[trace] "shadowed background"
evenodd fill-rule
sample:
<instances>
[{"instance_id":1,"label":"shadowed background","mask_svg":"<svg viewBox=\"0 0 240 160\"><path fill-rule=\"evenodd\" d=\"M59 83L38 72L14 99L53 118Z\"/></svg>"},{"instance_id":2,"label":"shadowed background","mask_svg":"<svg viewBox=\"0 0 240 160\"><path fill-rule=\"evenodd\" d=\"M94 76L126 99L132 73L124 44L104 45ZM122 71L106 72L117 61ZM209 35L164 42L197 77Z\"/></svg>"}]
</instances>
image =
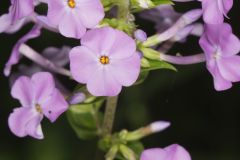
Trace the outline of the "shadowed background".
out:
<instances>
[{"instance_id":1,"label":"shadowed background","mask_svg":"<svg viewBox=\"0 0 240 160\"><path fill-rule=\"evenodd\" d=\"M239 146L240 142L240 84L235 84L233 88L224 92L216 92L213 87L212 77L205 68L205 64L198 64L187 66L177 66L178 71L177 73L167 70L153 71L145 82L141 85L128 88L123 91L120 97L116 118L114 130L118 131L124 128L133 130L157 120L167 120L172 122L172 126L167 130L161 133L150 136L143 140L146 148L159 147L163 147L174 143L178 143L184 146L190 151L193 160L240 160L240 150ZM56 123L52 124L45 119L42 123L45 139L41 141L30 138L17 138L10 132L7 123L7 119L13 108L18 107L20 104L15 100L11 98L8 79L1 74L1 90L0 95L1 99L0 118L0 160L92 160L94 156L96 148L96 140L88 141L79 140L67 122L66 115L61 116ZM44 31L39 39L31 40L28 44L40 52L46 47L51 46L60 46L64 44L75 46L79 44L78 40L68 39L54 33ZM28 25L19 32L13 35L0 34L0 65L1 71L10 54L12 47L19 38L32 27ZM184 54L193 54L201 51L198 45L198 39L191 36L185 44L176 44L170 53L176 53L179 51ZM232 19L227 21L232 24L234 33L240 37L240 18L239 14L240 6L239 1L235 0L235 5L229 15ZM174 6L178 12L183 12L188 10L192 7L198 7L199 2L178 4ZM151 35L154 31L154 24L138 19L137 23ZM7 13L9 2L0 2L0 14ZM76 83L71 81L63 79L70 88ZM24 59L20 61L28 63L30 62Z\"/></svg>"}]
</instances>

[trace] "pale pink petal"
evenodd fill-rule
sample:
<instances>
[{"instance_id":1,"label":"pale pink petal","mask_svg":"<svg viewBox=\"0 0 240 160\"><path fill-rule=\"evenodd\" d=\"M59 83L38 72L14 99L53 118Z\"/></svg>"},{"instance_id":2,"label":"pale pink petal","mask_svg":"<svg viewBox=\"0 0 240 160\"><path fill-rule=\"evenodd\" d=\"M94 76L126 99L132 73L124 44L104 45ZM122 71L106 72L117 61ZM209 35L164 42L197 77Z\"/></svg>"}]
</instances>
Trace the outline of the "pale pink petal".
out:
<instances>
[{"instance_id":1,"label":"pale pink petal","mask_svg":"<svg viewBox=\"0 0 240 160\"><path fill-rule=\"evenodd\" d=\"M233 35L229 35L228 38L227 37L224 41L222 38L222 42L223 41L221 46L222 48L222 56L226 57L229 56L238 54L240 51L240 42L238 38L235 35L231 34Z\"/></svg>"},{"instance_id":2,"label":"pale pink petal","mask_svg":"<svg viewBox=\"0 0 240 160\"><path fill-rule=\"evenodd\" d=\"M40 124L43 118L43 115L41 114L35 114L37 115L33 117L26 125L26 131L27 135L28 135L37 139L42 139L44 138L41 126L41 124Z\"/></svg>"},{"instance_id":3,"label":"pale pink petal","mask_svg":"<svg viewBox=\"0 0 240 160\"><path fill-rule=\"evenodd\" d=\"M87 83L87 88L90 93L95 96L115 96L119 94L121 90L122 87L121 86L113 76L111 72L108 71L108 67L106 66L101 66L103 67L99 67L93 74Z\"/></svg>"},{"instance_id":4,"label":"pale pink petal","mask_svg":"<svg viewBox=\"0 0 240 160\"><path fill-rule=\"evenodd\" d=\"M213 47L215 46L210 43L206 33L200 38L200 39L199 43L204 52L206 56L207 60L208 61L212 60L213 57L216 51L216 48Z\"/></svg>"},{"instance_id":5,"label":"pale pink petal","mask_svg":"<svg viewBox=\"0 0 240 160\"><path fill-rule=\"evenodd\" d=\"M55 90L52 95L50 100L40 105L43 105L41 106L43 110L44 115L52 122L53 122L64 112L68 109L68 105L65 99L61 93L56 89Z\"/></svg>"},{"instance_id":6,"label":"pale pink petal","mask_svg":"<svg viewBox=\"0 0 240 160\"><path fill-rule=\"evenodd\" d=\"M17 79L12 88L11 93L12 97L13 97L19 100L24 107L30 107L32 106L33 96L33 90L30 79L28 77L24 76L23 76L18 79Z\"/></svg>"},{"instance_id":7,"label":"pale pink petal","mask_svg":"<svg viewBox=\"0 0 240 160\"><path fill-rule=\"evenodd\" d=\"M40 122L42 119L42 115L38 114L33 108L20 107L22 108L18 108L14 109L13 113L11 113L8 120L8 124L10 128L10 129L16 136L20 137L24 137L28 135L29 135L35 138L42 139L43 137L42 131L39 128Z\"/></svg>"},{"instance_id":8,"label":"pale pink petal","mask_svg":"<svg viewBox=\"0 0 240 160\"><path fill-rule=\"evenodd\" d=\"M141 155L141 156L140 160L165 160L165 159L167 156L167 154L163 149L159 148L152 148L154 149L149 149L144 151Z\"/></svg>"},{"instance_id":9,"label":"pale pink petal","mask_svg":"<svg viewBox=\"0 0 240 160\"><path fill-rule=\"evenodd\" d=\"M222 23L224 19L223 14L219 8L218 4L218 0L202 0L203 16L204 21L209 24L217 24Z\"/></svg>"},{"instance_id":10,"label":"pale pink petal","mask_svg":"<svg viewBox=\"0 0 240 160\"><path fill-rule=\"evenodd\" d=\"M191 159L190 155L186 149L179 145L175 144L172 145L165 148L164 149L167 153L168 155L166 159L164 160L191 160Z\"/></svg>"},{"instance_id":11,"label":"pale pink petal","mask_svg":"<svg viewBox=\"0 0 240 160\"><path fill-rule=\"evenodd\" d=\"M0 28L0 33L4 32L10 27L11 23L10 15L9 14L5 14L1 16L0 19L0 25L1 23Z\"/></svg>"},{"instance_id":12,"label":"pale pink petal","mask_svg":"<svg viewBox=\"0 0 240 160\"><path fill-rule=\"evenodd\" d=\"M78 15L83 25L87 28L92 28L96 26L104 17L104 10L103 6L100 1L101 0L91 0L91 2L87 3L81 3L81 1L80 1L77 9Z\"/></svg>"},{"instance_id":13,"label":"pale pink petal","mask_svg":"<svg viewBox=\"0 0 240 160\"><path fill-rule=\"evenodd\" d=\"M14 23L19 20L25 17L30 15L30 14L34 12L34 4L33 0L23 0L25 1L19 0L12 0L12 5L9 11L11 12L9 12L11 15L12 19L12 23Z\"/></svg>"},{"instance_id":14,"label":"pale pink petal","mask_svg":"<svg viewBox=\"0 0 240 160\"><path fill-rule=\"evenodd\" d=\"M140 72L140 57L136 52L134 55L128 58L120 60L112 60L112 61L109 67L109 71L120 84L124 86L129 86L133 84L137 79Z\"/></svg>"},{"instance_id":15,"label":"pale pink petal","mask_svg":"<svg viewBox=\"0 0 240 160\"><path fill-rule=\"evenodd\" d=\"M70 11L64 14L66 15L63 16L59 25L59 29L60 33L66 37L72 38L76 38L80 39L86 32L86 26L85 28L79 18L73 14L75 13Z\"/></svg>"},{"instance_id":16,"label":"pale pink petal","mask_svg":"<svg viewBox=\"0 0 240 160\"><path fill-rule=\"evenodd\" d=\"M218 0L218 3L220 11L222 12L224 16L227 16L227 14L232 7L233 5L233 0Z\"/></svg>"},{"instance_id":17,"label":"pale pink petal","mask_svg":"<svg viewBox=\"0 0 240 160\"><path fill-rule=\"evenodd\" d=\"M236 56L238 55L234 56L231 56L233 57L219 59L217 63L218 63L219 70L221 74L224 78L225 79L232 82L236 82L240 81L240 56Z\"/></svg>"},{"instance_id":18,"label":"pale pink petal","mask_svg":"<svg viewBox=\"0 0 240 160\"><path fill-rule=\"evenodd\" d=\"M212 75L214 80L214 88L218 91L226 90L232 87L232 83L224 78L222 76L219 71L219 69L216 64L215 62L214 64L209 62L208 63L207 67L209 71Z\"/></svg>"},{"instance_id":19,"label":"pale pink petal","mask_svg":"<svg viewBox=\"0 0 240 160\"><path fill-rule=\"evenodd\" d=\"M115 32L116 37L109 54L110 57L114 59L121 59L130 57L135 53L136 49L136 44L134 40L129 36L125 33L121 31L117 30L115 30L116 34Z\"/></svg>"},{"instance_id":20,"label":"pale pink petal","mask_svg":"<svg viewBox=\"0 0 240 160\"><path fill-rule=\"evenodd\" d=\"M41 104L42 103L43 103L49 99L50 99L53 92L55 88L55 83L53 77L50 73L46 72L37 72L39 73L34 74L31 79L33 85L33 89L32 94L34 95L35 103Z\"/></svg>"},{"instance_id":21,"label":"pale pink petal","mask_svg":"<svg viewBox=\"0 0 240 160\"><path fill-rule=\"evenodd\" d=\"M59 24L66 12L64 4L64 1L62 0L49 0L48 3L48 11L47 16L48 20L51 24L51 25L55 26L55 27L59 25Z\"/></svg>"},{"instance_id":22,"label":"pale pink petal","mask_svg":"<svg viewBox=\"0 0 240 160\"><path fill-rule=\"evenodd\" d=\"M81 44L89 48L91 48L95 54L100 55L109 55L109 53L116 38L116 30L113 29L109 27L105 27L98 29L94 29L89 31L83 36L81 40Z\"/></svg>"},{"instance_id":23,"label":"pale pink petal","mask_svg":"<svg viewBox=\"0 0 240 160\"><path fill-rule=\"evenodd\" d=\"M73 78L80 83L86 83L94 72L97 70L98 66L98 58L91 50L86 47L82 46L78 47L76 47L71 50L70 53L70 68Z\"/></svg>"},{"instance_id":24,"label":"pale pink petal","mask_svg":"<svg viewBox=\"0 0 240 160\"><path fill-rule=\"evenodd\" d=\"M155 148L146 150L142 153L140 160L191 160L191 158L189 154L186 149L185 150L182 146L175 144L173 144L163 149L159 148Z\"/></svg>"}]
</instances>

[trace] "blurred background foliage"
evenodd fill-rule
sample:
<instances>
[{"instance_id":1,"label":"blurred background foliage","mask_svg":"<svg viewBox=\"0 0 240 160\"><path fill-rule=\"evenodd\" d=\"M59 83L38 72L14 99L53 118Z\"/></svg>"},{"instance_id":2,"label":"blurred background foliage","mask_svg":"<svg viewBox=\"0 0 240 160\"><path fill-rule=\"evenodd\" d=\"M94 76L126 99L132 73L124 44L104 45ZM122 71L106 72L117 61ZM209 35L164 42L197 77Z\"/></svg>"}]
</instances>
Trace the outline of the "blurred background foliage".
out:
<instances>
[{"instance_id":1,"label":"blurred background foliage","mask_svg":"<svg viewBox=\"0 0 240 160\"><path fill-rule=\"evenodd\" d=\"M213 87L212 78L205 68L205 64L198 64L187 66L177 66L178 72L165 70L153 71L145 82L141 85L132 87L126 89L121 93L116 117L114 130L118 131L124 128L133 130L157 120L167 120L172 122L172 126L164 132L147 137L143 141L147 148L154 147L163 147L173 143L179 143L187 148L191 153L193 160L240 160L240 154L240 84L235 84L233 88L224 92L216 92ZM0 130L0 160L90 160L94 159L96 147L96 140L88 141L79 140L67 122L66 115L61 116L56 123L52 124L46 120L42 123L45 139L41 141L30 138L17 138L10 132L7 123L8 116L14 107L18 107L19 103L15 100L11 98L8 80L1 72L0 83L1 87ZM51 46L60 46L64 44L75 46L79 44L78 40L68 39L54 33L44 31L39 39L31 40L28 44L40 52L46 47ZM13 46L18 39L31 28L31 25L27 25L19 32L13 35L0 34L0 68L3 70L4 65L8 58ZM199 53L198 39L191 36L185 44L176 44L170 52L176 54L178 50L183 54L190 54ZM231 20L226 20L233 25L234 33L240 37L240 6L239 1L235 0L234 7L230 13ZM147 31L149 35L154 34L154 25L150 22L141 20L138 17L137 22L140 27ZM178 4L174 6L177 11L182 12L186 11L194 7L200 7L198 2ZM0 1L0 15L8 11L9 1ZM75 83L66 79L62 79L69 88L72 88ZM30 62L23 58L22 63L28 63Z\"/></svg>"}]
</instances>

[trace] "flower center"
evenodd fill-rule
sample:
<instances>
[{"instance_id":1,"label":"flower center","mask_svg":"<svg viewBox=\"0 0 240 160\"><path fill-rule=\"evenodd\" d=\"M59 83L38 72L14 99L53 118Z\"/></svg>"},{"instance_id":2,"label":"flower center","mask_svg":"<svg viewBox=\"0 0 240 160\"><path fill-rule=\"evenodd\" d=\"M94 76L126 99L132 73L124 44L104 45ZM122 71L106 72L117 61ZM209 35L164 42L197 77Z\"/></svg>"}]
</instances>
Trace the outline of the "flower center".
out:
<instances>
[{"instance_id":1,"label":"flower center","mask_svg":"<svg viewBox=\"0 0 240 160\"><path fill-rule=\"evenodd\" d=\"M68 0L68 6L71 8L75 8L76 4L75 0Z\"/></svg>"},{"instance_id":2,"label":"flower center","mask_svg":"<svg viewBox=\"0 0 240 160\"><path fill-rule=\"evenodd\" d=\"M221 58L221 54L218 49L214 54L213 56L215 60L217 60Z\"/></svg>"},{"instance_id":3,"label":"flower center","mask_svg":"<svg viewBox=\"0 0 240 160\"><path fill-rule=\"evenodd\" d=\"M38 113L43 113L41 106L38 104L37 105L36 103L35 108Z\"/></svg>"},{"instance_id":4,"label":"flower center","mask_svg":"<svg viewBox=\"0 0 240 160\"><path fill-rule=\"evenodd\" d=\"M101 56L99 60L101 64L105 65L110 63L108 62L110 61L108 56Z\"/></svg>"}]
</instances>

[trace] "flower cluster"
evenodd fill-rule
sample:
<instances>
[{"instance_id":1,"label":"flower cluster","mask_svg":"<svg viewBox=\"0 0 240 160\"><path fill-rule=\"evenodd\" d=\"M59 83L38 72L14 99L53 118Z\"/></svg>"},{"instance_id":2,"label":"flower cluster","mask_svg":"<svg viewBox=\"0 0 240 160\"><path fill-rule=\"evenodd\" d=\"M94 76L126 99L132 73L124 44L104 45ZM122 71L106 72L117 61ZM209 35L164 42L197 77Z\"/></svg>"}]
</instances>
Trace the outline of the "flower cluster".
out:
<instances>
[{"instance_id":1,"label":"flower cluster","mask_svg":"<svg viewBox=\"0 0 240 160\"><path fill-rule=\"evenodd\" d=\"M103 144L102 150L107 152L106 156L107 160L112 160L116 157L134 160L138 159L143 160L191 160L189 153L177 143L164 148L150 149L143 151L141 155L137 155L128 143L133 143L148 135L161 131L168 127L171 123L163 121L157 122L132 132L125 130L111 135L112 123L118 96L123 88L142 83L150 71L160 69L177 70L169 63L185 65L206 62L207 68L214 78L215 89L219 91L228 89L232 87L232 82L240 82L240 58L237 54L240 50L240 42L237 36L233 34L232 27L223 21L233 5L233 0L198 0L202 5L202 9L194 9L184 13L177 13L171 5L172 1L179 2L188 2L193 0L93 0L11 0L11 5L8 13L0 16L0 33L12 34L20 30L26 24L30 23L34 24L31 30L20 38L13 47L11 54L4 68L4 75L10 77L12 97L20 101L21 107L17 108L10 114L8 122L11 131L18 137L30 136L39 139L44 138L41 126L42 118L47 117L52 123L62 114L68 110L69 121L74 130L89 129L87 137L99 135ZM42 29L57 33L67 38L71 38L81 42L79 46L65 46L61 48L48 47L40 54L25 43L40 36ZM167 54L175 42L184 43L190 35L200 37L199 44L205 53L184 57ZM138 29L134 17L134 13L139 13L139 17L156 23L156 34L150 37L142 30ZM71 91L57 78L56 74L66 76L76 85L75 90ZM26 65L19 65L18 72L12 73L14 66L20 62L23 56L35 62L30 66ZM99 108L107 98L104 121L99 123L94 121L102 114ZM76 116L84 115L95 122L94 126L86 126ZM35 8L43 3L47 5L47 15L38 14ZM77 131L78 137L84 137ZM202 17L203 23L197 21ZM68 64L70 69L66 69Z\"/></svg>"}]
</instances>

